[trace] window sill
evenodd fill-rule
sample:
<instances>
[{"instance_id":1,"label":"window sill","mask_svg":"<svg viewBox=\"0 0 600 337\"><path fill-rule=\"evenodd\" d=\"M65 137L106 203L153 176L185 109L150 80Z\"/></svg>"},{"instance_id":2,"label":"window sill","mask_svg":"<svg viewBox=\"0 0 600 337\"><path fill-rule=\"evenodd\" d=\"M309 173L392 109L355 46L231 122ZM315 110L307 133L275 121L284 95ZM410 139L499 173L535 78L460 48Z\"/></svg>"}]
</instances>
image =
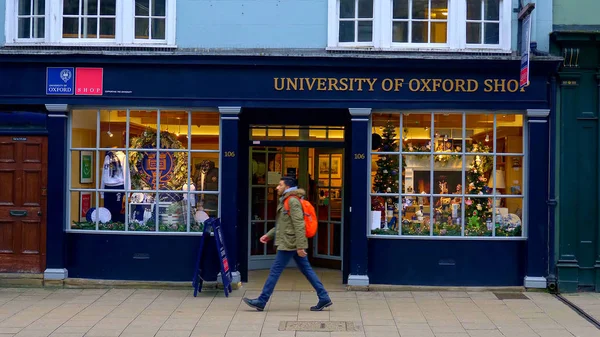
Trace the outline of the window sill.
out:
<instances>
[{"instance_id":1,"label":"window sill","mask_svg":"<svg viewBox=\"0 0 600 337\"><path fill-rule=\"evenodd\" d=\"M142 43L122 44L114 42L51 42L53 43L45 42L39 42L29 41L27 42L6 42L4 46L7 47L73 47L96 48L159 48L178 49L177 45L164 43L147 43L149 42Z\"/></svg>"},{"instance_id":2,"label":"window sill","mask_svg":"<svg viewBox=\"0 0 600 337\"><path fill-rule=\"evenodd\" d=\"M91 230L67 229L65 232L69 234L97 234L120 235L154 235L163 236L167 235L168 236L203 236L203 232L155 232L133 231L121 231L99 230ZM214 236L214 232L210 232L210 236Z\"/></svg>"},{"instance_id":3,"label":"window sill","mask_svg":"<svg viewBox=\"0 0 600 337\"><path fill-rule=\"evenodd\" d=\"M413 53L420 52L445 53L457 53L455 54L464 53L474 54L481 53L485 53L504 54L509 55L514 52L511 50L505 50L497 48L472 48L458 49L446 47L424 47L420 48L414 47L401 47L383 48L359 46L337 46L335 47L327 47L326 50L333 52L380 52L384 53L401 52Z\"/></svg>"}]
</instances>

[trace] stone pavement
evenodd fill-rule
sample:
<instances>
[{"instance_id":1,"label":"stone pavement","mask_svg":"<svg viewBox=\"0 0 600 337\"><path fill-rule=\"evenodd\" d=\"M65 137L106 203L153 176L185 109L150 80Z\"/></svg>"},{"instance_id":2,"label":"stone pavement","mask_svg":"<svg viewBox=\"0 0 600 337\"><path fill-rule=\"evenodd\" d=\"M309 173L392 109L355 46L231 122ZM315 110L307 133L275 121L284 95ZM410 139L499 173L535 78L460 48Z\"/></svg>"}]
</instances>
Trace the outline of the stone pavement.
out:
<instances>
[{"instance_id":1,"label":"stone pavement","mask_svg":"<svg viewBox=\"0 0 600 337\"><path fill-rule=\"evenodd\" d=\"M408 292L366 292L330 291L335 306L324 312L309 312L308 307L316 303L315 293L308 291L276 291L265 312L254 311L241 302L242 295L257 296L259 291L243 289L234 291L231 297L225 298L222 292L206 291L194 298L191 290L125 289L56 289L40 288L30 289L0 288L0 337L14 336L19 337L35 336L102 337L106 336L141 337L153 336L162 337L211 337L224 336L229 337L322 336L447 337L500 337L504 336L525 337L600 336L600 331L548 293L526 292L524 299L498 299L498 293L486 292L438 292L430 291Z\"/></svg>"}]
</instances>

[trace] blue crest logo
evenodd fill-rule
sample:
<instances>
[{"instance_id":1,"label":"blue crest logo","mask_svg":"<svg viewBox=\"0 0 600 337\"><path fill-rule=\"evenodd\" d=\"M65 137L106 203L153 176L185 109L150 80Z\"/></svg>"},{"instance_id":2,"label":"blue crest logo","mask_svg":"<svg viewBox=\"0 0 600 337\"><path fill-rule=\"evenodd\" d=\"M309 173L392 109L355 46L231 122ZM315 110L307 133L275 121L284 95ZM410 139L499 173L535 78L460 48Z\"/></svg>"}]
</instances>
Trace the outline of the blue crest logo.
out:
<instances>
[{"instance_id":1,"label":"blue crest logo","mask_svg":"<svg viewBox=\"0 0 600 337\"><path fill-rule=\"evenodd\" d=\"M63 69L60 73L60 77L66 84L72 77L72 71L69 69Z\"/></svg>"}]
</instances>

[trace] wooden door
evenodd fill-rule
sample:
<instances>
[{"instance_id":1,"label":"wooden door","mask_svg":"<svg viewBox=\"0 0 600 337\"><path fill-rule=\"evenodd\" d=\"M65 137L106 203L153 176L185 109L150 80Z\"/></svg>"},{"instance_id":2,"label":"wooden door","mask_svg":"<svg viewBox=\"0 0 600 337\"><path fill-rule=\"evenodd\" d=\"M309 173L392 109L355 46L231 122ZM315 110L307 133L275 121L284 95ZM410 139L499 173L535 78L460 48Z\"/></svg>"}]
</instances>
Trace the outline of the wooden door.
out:
<instances>
[{"instance_id":1,"label":"wooden door","mask_svg":"<svg viewBox=\"0 0 600 337\"><path fill-rule=\"evenodd\" d=\"M39 273L45 271L46 257L46 196L47 174L47 138L35 136L0 136L0 272ZM60 199L64 196L54 196Z\"/></svg>"}]
</instances>

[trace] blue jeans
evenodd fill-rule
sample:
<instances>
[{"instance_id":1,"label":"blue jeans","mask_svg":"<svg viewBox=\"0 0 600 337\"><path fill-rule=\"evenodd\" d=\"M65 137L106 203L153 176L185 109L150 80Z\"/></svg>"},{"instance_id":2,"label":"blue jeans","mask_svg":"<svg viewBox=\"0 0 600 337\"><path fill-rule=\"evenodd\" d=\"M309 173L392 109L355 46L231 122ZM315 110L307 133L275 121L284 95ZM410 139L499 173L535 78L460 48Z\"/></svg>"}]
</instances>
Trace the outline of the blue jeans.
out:
<instances>
[{"instance_id":1,"label":"blue jeans","mask_svg":"<svg viewBox=\"0 0 600 337\"><path fill-rule=\"evenodd\" d=\"M266 281L261 294L258 299L261 303L266 305L272 294L279 278L284 269L293 257L298 267L302 273L307 279L316 291L319 301L329 301L330 299L328 294L323 285L311 267L307 257L300 257L296 251L284 251L278 250L276 256L275 261L270 269L270 273Z\"/></svg>"}]
</instances>

